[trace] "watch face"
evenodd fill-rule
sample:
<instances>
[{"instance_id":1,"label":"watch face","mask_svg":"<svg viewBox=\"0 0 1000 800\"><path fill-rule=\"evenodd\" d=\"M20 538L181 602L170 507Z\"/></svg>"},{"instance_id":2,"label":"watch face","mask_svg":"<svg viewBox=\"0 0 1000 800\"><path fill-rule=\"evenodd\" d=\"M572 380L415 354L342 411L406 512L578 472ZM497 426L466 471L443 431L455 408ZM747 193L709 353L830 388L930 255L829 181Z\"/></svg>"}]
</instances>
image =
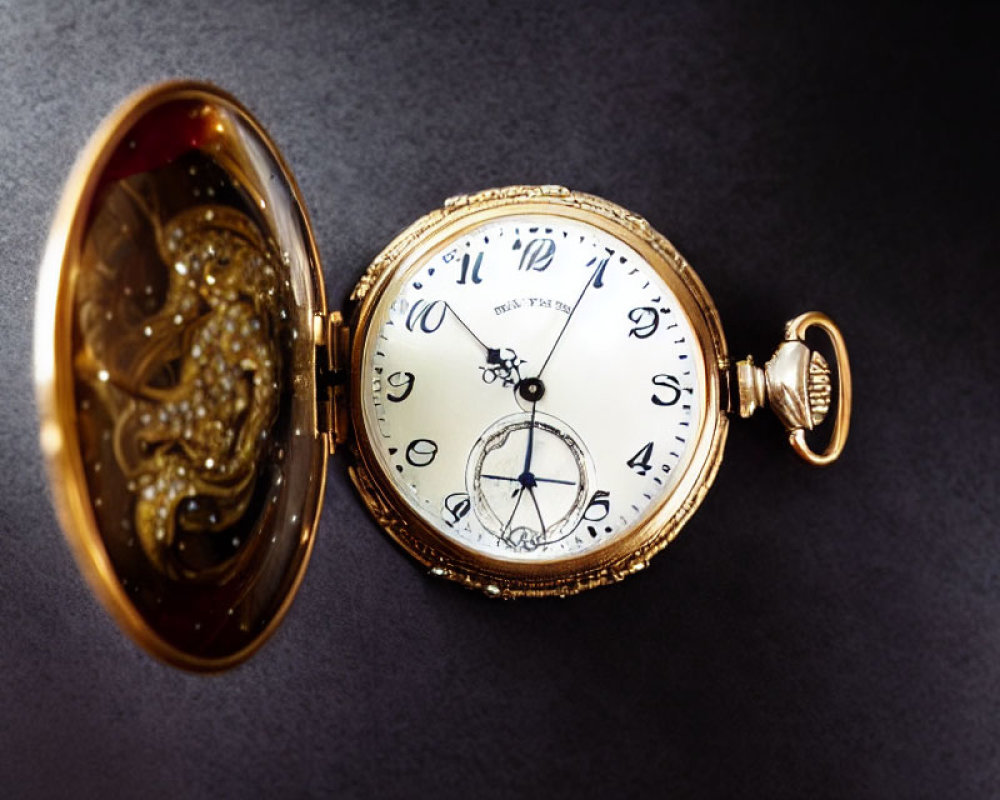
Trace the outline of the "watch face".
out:
<instances>
[{"instance_id":1,"label":"watch face","mask_svg":"<svg viewBox=\"0 0 1000 800\"><path fill-rule=\"evenodd\" d=\"M404 264L385 286L366 331L361 382L362 417L379 468L424 523L459 549L504 562L530 564L577 557L603 548L646 521L674 490L691 457L706 407L704 355L684 307L659 270L627 240L592 222L555 213L526 213L513 209L461 228Z\"/></svg>"}]
</instances>

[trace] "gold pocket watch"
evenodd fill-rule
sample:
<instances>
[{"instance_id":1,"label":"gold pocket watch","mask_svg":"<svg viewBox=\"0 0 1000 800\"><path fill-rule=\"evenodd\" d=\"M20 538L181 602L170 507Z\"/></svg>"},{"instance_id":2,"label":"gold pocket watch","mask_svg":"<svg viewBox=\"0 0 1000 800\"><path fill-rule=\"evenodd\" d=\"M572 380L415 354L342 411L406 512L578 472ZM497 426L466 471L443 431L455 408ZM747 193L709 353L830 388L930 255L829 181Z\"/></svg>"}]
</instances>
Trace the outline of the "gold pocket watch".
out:
<instances>
[{"instance_id":1,"label":"gold pocket watch","mask_svg":"<svg viewBox=\"0 0 1000 800\"><path fill-rule=\"evenodd\" d=\"M98 130L74 168L54 222L41 274L35 342L42 443L63 528L91 585L122 626L150 652L178 666L199 670L225 669L250 656L279 624L303 576L317 525L329 454L341 446L350 451L350 478L379 525L429 572L498 597L569 595L639 571L675 536L701 502L720 464L731 409L746 417L767 402L785 423L794 450L814 465L836 460L848 434L851 378L842 336L827 316L810 312L787 324L785 340L763 370L748 357L732 369L715 305L689 265L644 219L603 199L554 186L516 186L453 198L397 236L359 279L345 314L327 310L317 249L295 180L265 131L238 101L208 84L174 82L148 88L127 99ZM803 341L812 326L828 335L837 370ZM817 454L805 435L829 416L827 446Z\"/></svg>"}]
</instances>

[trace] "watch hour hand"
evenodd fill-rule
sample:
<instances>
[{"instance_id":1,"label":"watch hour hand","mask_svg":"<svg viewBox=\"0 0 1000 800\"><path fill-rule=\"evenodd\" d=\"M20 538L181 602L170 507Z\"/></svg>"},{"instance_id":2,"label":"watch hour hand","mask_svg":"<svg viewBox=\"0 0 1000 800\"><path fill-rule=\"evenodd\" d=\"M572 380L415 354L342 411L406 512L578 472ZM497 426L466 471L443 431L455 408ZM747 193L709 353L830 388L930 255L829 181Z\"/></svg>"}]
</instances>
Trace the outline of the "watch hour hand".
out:
<instances>
[{"instance_id":1,"label":"watch hour hand","mask_svg":"<svg viewBox=\"0 0 1000 800\"><path fill-rule=\"evenodd\" d=\"M524 363L511 348L491 348L476 334L447 301L443 301L446 308L456 320L486 353L486 364L489 366L481 368L483 382L490 383L500 380L503 387L514 385L520 381L520 365Z\"/></svg>"},{"instance_id":2,"label":"watch hour hand","mask_svg":"<svg viewBox=\"0 0 1000 800\"><path fill-rule=\"evenodd\" d=\"M489 384L499 381L503 387L515 386L521 383L520 368L525 361L519 358L514 350L510 348L488 348L486 362L488 366L481 368L483 381Z\"/></svg>"},{"instance_id":3,"label":"watch hour hand","mask_svg":"<svg viewBox=\"0 0 1000 800\"><path fill-rule=\"evenodd\" d=\"M480 337L477 336L447 301L443 301L446 308L459 323L488 354L493 350L487 346Z\"/></svg>"}]
</instances>

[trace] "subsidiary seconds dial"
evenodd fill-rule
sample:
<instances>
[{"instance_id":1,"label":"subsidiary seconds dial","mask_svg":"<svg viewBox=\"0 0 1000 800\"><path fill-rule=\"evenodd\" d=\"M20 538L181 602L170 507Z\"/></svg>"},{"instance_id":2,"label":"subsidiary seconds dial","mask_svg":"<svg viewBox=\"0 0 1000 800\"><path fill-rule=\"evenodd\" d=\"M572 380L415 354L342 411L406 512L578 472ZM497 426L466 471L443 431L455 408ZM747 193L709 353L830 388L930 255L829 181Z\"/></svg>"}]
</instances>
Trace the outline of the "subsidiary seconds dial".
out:
<instances>
[{"instance_id":1,"label":"subsidiary seconds dial","mask_svg":"<svg viewBox=\"0 0 1000 800\"><path fill-rule=\"evenodd\" d=\"M645 520L671 489L689 454L702 408L702 360L690 323L667 284L635 249L593 224L549 214L511 214L461 232L399 272L382 295L369 330L364 357L363 419L381 468L417 514L442 535L485 556L512 561L540 561L572 556L598 548Z\"/></svg>"}]
</instances>

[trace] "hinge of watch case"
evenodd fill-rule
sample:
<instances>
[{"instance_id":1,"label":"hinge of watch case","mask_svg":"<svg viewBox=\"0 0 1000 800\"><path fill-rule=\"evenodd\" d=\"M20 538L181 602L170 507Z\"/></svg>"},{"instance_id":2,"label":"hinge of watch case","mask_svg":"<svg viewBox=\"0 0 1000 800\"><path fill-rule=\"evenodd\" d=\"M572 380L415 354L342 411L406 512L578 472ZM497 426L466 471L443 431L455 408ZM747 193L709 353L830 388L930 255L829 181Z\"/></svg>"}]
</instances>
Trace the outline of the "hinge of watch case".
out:
<instances>
[{"instance_id":1,"label":"hinge of watch case","mask_svg":"<svg viewBox=\"0 0 1000 800\"><path fill-rule=\"evenodd\" d=\"M328 315L316 314L313 321L316 349L317 423L319 433L326 436L331 454L335 452L336 446L346 442L348 431L348 418L346 396L349 332L339 311L332 311Z\"/></svg>"}]
</instances>

